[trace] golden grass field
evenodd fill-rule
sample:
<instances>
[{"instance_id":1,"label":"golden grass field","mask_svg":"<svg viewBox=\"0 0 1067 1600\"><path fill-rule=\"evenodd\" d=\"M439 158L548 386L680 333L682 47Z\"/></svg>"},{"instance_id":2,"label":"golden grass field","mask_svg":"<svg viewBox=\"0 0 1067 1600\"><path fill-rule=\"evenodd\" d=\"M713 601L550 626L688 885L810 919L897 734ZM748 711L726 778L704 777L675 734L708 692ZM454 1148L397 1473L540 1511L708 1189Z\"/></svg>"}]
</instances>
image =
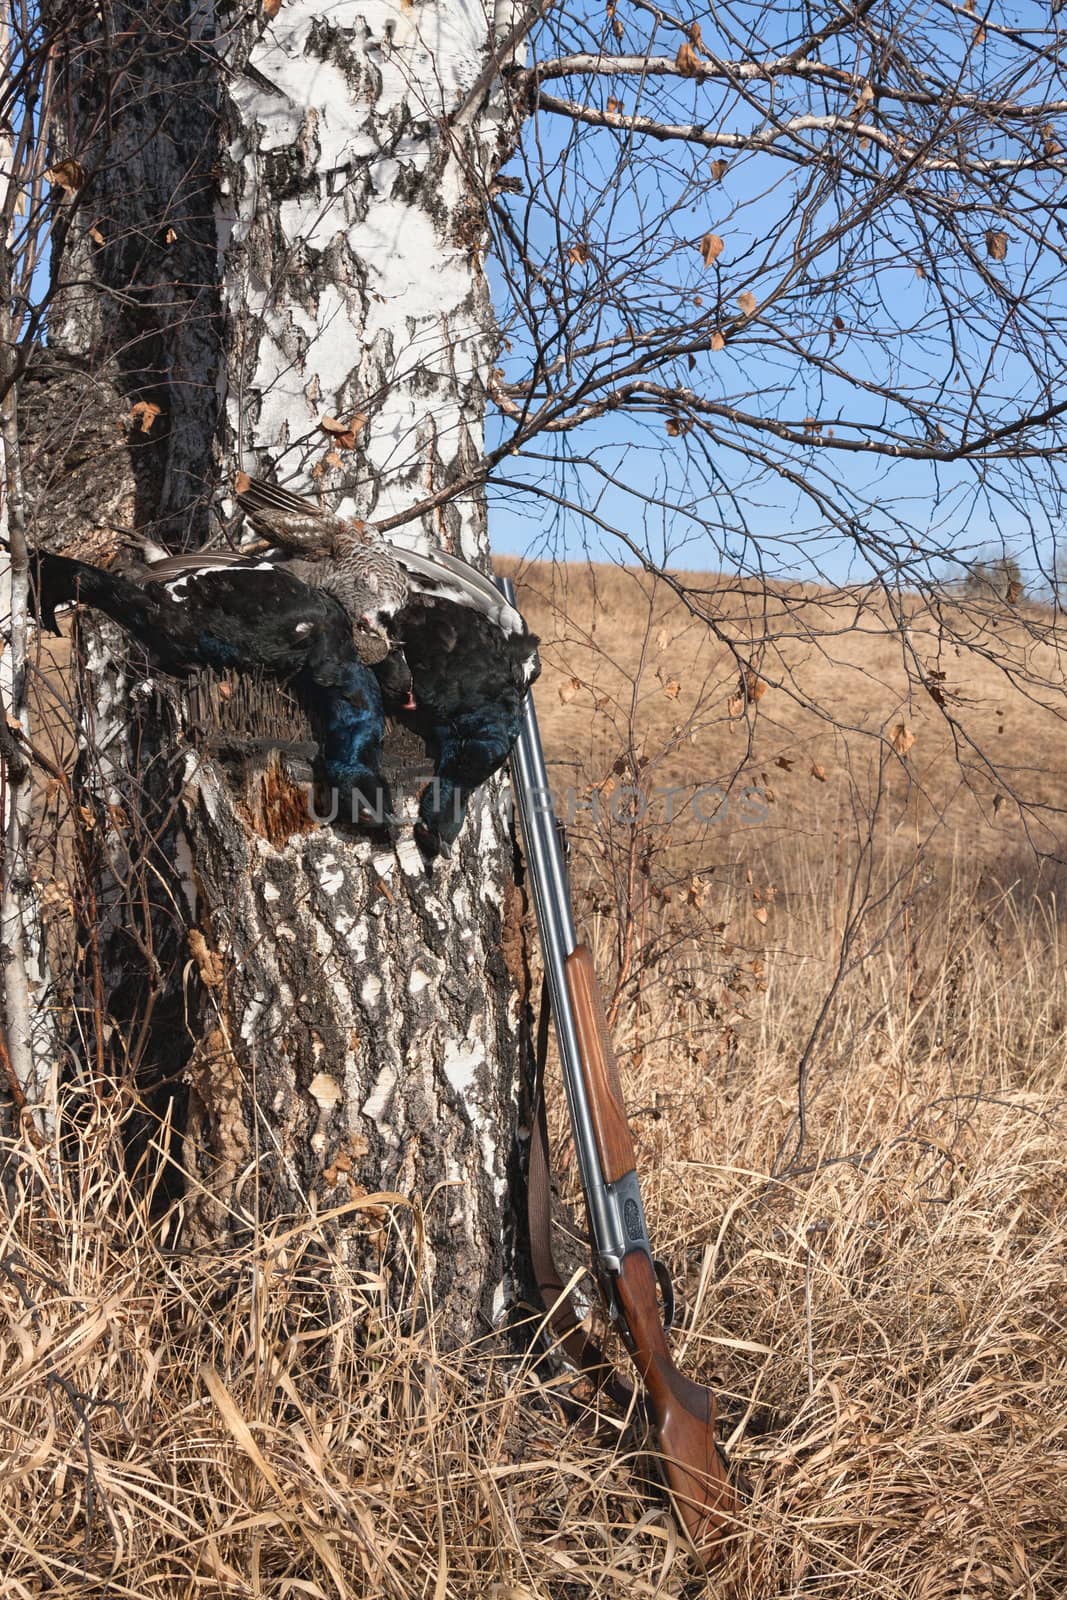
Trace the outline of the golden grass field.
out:
<instances>
[{"instance_id":1,"label":"golden grass field","mask_svg":"<svg viewBox=\"0 0 1067 1600\"><path fill-rule=\"evenodd\" d=\"M675 1351L686 1370L714 1385L746 1503L722 1569L702 1576L643 1477L637 1434L620 1430L615 1445L571 1424L552 1399L558 1380L494 1338L462 1352L440 1349L433 1325L408 1333L367 1284L336 1278L316 1324L312 1264L334 1248L312 1218L244 1253L175 1253L124 1180L114 1121L86 1129L74 1182L58 1183L43 1160L0 1239L0 1591L8 1596L478 1600L726 1596L750 1600L1060 1600L1067 1591L1067 1227L1067 940L1054 865L1037 870L1027 843L1063 853L1063 676L1053 618L980 608L931 623L903 596L906 638L884 605L837 593L756 590L706 579L726 641L687 619L669 593L618 569L523 570L522 600L546 647L538 704L554 772L574 799L577 901L606 979L654 1238L674 1271L684 1307ZM775 637L759 661L760 695L739 696L736 647L747 631ZM702 824L685 796L715 784L727 795L725 814ZM649 801L644 818L611 801L628 783ZM733 807L732 775L760 801ZM672 784L684 792L668 821L661 795Z\"/></svg>"}]
</instances>

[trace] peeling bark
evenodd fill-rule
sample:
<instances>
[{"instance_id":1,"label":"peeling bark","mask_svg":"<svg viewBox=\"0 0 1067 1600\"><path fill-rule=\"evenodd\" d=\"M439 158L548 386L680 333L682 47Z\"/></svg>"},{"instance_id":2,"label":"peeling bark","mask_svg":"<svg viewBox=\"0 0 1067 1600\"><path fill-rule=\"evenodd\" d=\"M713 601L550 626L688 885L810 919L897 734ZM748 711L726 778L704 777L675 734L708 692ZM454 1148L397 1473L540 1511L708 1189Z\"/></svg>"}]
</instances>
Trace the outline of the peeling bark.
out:
<instances>
[{"instance_id":1,"label":"peeling bark","mask_svg":"<svg viewBox=\"0 0 1067 1600\"><path fill-rule=\"evenodd\" d=\"M320 489L364 518L393 514L463 475L482 451L483 408L496 337L481 259L486 181L504 155L497 107L448 122L483 76L493 45L481 6L291 0L276 14L215 30L199 12L199 58L177 50L182 7L158 6L159 70L144 52L116 81L136 86L134 123L113 118L80 203L85 222L116 243L97 248L76 228L69 274L92 273L93 291L68 290L61 336L66 351L120 363L127 399L160 405L161 417L138 461L139 518L178 543L203 532L209 500L225 518L232 469L271 470L298 490ZM349 1263L382 1265L393 1289L434 1309L450 1339L482 1330L507 1299L507 1186L514 1146L518 1000L504 951L509 938L511 837L495 805L496 785L475 801L453 857L429 875L410 838L415 789L402 778L410 751L386 750L408 817L395 841L356 836L343 819L317 824L287 760L226 739L184 749L177 830L164 851L188 905L203 1020L189 1063L185 1213L214 1238L280 1216L338 1208L367 1189L390 1189L415 1198L425 1210L416 1259L410 1237L347 1235ZM425 531L471 558L486 551L485 503L469 494L435 512ZM91 39L70 60L74 147L98 114L99 80L85 66L128 46ZM187 747L204 698L196 693L173 703ZM169 84L197 102L187 124L166 105ZM171 229L178 238L154 257L146 245ZM215 185L219 196L213 217L203 197ZM130 274L141 286L131 313Z\"/></svg>"},{"instance_id":2,"label":"peeling bark","mask_svg":"<svg viewBox=\"0 0 1067 1600\"><path fill-rule=\"evenodd\" d=\"M15 391L11 389L0 406L0 467L3 479L3 506L0 515L0 534L11 546L0 567L0 611L7 620L8 636L0 660L0 878L0 1108L10 1103L16 1115L11 1122L32 1126L40 1138L49 1142L54 1131L53 1035L47 1002L48 973L38 891L33 872L33 783L26 751L30 730L26 661L27 623L27 554L19 445L15 423Z\"/></svg>"},{"instance_id":3,"label":"peeling bark","mask_svg":"<svg viewBox=\"0 0 1067 1600\"><path fill-rule=\"evenodd\" d=\"M23 465L17 422L18 329L13 308L16 277L12 220L20 193L14 141L7 125L0 132L0 541L0 779L0 1132L34 1131L39 1140L50 1142L54 1129L53 1039L47 1004L48 975L38 889L33 872L33 781L26 750L31 725L27 692L28 566ZM12 41L7 13L0 16L0 61L8 73L12 64Z\"/></svg>"}]
</instances>

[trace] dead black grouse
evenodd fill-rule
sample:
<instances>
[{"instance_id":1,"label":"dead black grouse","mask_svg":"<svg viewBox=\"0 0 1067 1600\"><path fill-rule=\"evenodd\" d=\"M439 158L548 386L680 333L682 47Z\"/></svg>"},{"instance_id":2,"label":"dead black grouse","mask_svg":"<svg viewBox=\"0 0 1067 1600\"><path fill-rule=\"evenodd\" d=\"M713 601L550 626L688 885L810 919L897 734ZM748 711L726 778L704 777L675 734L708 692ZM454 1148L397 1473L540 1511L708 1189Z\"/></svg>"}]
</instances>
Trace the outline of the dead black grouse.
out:
<instances>
[{"instance_id":1,"label":"dead black grouse","mask_svg":"<svg viewBox=\"0 0 1067 1600\"><path fill-rule=\"evenodd\" d=\"M434 758L435 777L420 794L416 839L428 859L447 852L461 829L469 796L505 762L519 730L523 696L539 671L535 639L489 579L467 563L429 546L419 534L404 544L366 539L360 530L290 493L246 478L238 498L257 526L300 557L250 558L224 551L162 557L137 569L130 580L62 557L40 555L42 619L54 621L54 605L80 597L128 628L165 670L187 670L196 666L260 666L302 684L323 728L322 760L326 781L345 790L353 786L380 816L384 787L378 773L385 706L419 733ZM341 642L337 614L348 618L347 638Z\"/></svg>"},{"instance_id":2,"label":"dead black grouse","mask_svg":"<svg viewBox=\"0 0 1067 1600\"><path fill-rule=\"evenodd\" d=\"M360 655L347 612L331 594L311 588L276 564L254 560L200 568L185 568L178 576L134 582L125 576L47 552L34 552L31 565L39 622L57 632L56 606L80 601L102 611L136 639L160 669L180 676L201 667L243 670L260 668L291 682L302 699L319 738L323 779L344 794L353 793L356 815L379 821L389 816L390 798L379 772L385 719L382 691L374 671Z\"/></svg>"},{"instance_id":3,"label":"dead black grouse","mask_svg":"<svg viewBox=\"0 0 1067 1600\"><path fill-rule=\"evenodd\" d=\"M346 585L361 578L372 551L383 551L405 577L408 594L382 621L395 649L378 670L390 711L417 730L434 758L435 778L420 795L416 840L429 858L448 852L461 829L469 796L505 762L519 731L524 694L540 672L536 641L518 612L487 577L470 564L432 545L417 530L395 529L387 542L370 537L362 524L321 509L316 503L275 485L243 475L238 480L237 502L256 528L281 546L300 553L299 570L307 582L326 582L347 605L355 625L358 607L346 602ZM411 696L404 704L390 691L389 672L402 683L410 677ZM317 562L329 576L326 580L311 575Z\"/></svg>"}]
</instances>

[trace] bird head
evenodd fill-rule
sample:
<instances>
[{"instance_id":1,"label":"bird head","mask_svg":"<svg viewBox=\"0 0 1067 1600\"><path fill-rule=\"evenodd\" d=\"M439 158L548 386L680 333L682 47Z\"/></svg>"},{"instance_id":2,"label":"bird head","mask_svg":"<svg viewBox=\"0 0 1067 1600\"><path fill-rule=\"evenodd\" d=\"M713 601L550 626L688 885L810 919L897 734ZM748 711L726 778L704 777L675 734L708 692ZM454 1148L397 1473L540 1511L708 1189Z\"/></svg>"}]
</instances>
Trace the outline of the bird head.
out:
<instances>
[{"instance_id":1,"label":"bird head","mask_svg":"<svg viewBox=\"0 0 1067 1600\"><path fill-rule=\"evenodd\" d=\"M365 665L372 666L378 664L388 656L393 645L383 624L372 614L364 614L358 618L354 625L354 640L358 656Z\"/></svg>"}]
</instances>

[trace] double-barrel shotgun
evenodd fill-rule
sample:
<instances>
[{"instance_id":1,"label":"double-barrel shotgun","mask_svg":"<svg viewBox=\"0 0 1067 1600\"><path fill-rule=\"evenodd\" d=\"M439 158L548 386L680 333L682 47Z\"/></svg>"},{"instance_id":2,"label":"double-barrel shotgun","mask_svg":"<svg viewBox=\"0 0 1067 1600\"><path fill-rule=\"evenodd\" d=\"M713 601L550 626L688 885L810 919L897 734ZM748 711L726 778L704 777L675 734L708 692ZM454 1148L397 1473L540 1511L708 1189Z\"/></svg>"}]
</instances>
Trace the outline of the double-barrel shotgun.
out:
<instances>
[{"instance_id":1,"label":"double-barrel shotgun","mask_svg":"<svg viewBox=\"0 0 1067 1600\"><path fill-rule=\"evenodd\" d=\"M668 1344L661 1299L671 1305L669 1281L652 1254L637 1175L635 1150L590 949L577 942L565 859L532 697L527 693L520 733L511 757L513 789L541 943L546 986L555 1029L578 1167L589 1219L594 1272L607 1312L640 1376L659 1449L657 1461L677 1517L694 1548L706 1562L721 1554L723 1536L736 1526L737 1502L716 1437L716 1403L712 1390L684 1376L675 1365ZM496 580L512 605L516 595L509 579Z\"/></svg>"}]
</instances>

